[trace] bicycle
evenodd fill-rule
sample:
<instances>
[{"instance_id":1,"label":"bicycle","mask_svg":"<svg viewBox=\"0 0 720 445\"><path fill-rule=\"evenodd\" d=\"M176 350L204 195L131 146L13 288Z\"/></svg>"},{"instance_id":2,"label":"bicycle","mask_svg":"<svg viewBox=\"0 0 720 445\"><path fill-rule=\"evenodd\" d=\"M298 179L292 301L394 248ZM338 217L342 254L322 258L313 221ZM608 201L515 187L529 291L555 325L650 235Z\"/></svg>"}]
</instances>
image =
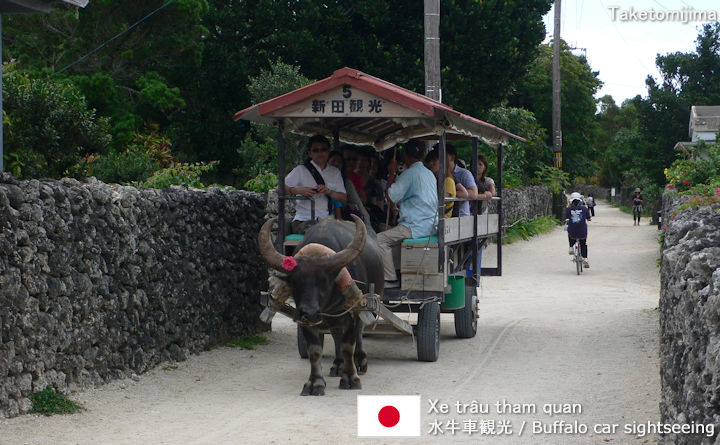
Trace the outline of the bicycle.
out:
<instances>
[{"instance_id":1,"label":"bicycle","mask_svg":"<svg viewBox=\"0 0 720 445\"><path fill-rule=\"evenodd\" d=\"M580 239L575 239L575 242L573 246L573 256L572 261L576 262L576 267L577 275L580 275L583 271L583 262L584 260L581 254L580 243Z\"/></svg>"},{"instance_id":2,"label":"bicycle","mask_svg":"<svg viewBox=\"0 0 720 445\"><path fill-rule=\"evenodd\" d=\"M573 254L572 261L576 263L577 276L581 274L583 270L583 264L584 260L581 253L580 243L580 239L575 239L575 242L573 246ZM564 224L563 230L567 232L568 228L569 221L567 218Z\"/></svg>"}]
</instances>

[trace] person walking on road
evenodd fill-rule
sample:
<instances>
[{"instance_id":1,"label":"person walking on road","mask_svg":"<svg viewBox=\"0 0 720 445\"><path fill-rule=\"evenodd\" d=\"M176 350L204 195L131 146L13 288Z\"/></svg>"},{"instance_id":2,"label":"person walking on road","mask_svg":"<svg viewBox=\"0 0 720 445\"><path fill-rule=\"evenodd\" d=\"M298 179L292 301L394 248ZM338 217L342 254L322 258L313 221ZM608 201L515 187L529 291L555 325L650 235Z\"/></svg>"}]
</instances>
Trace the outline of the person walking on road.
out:
<instances>
[{"instance_id":1,"label":"person walking on road","mask_svg":"<svg viewBox=\"0 0 720 445\"><path fill-rule=\"evenodd\" d=\"M589 194L586 200L586 201L591 217L595 217L595 210L594 212L595 204L595 200L593 194Z\"/></svg>"},{"instance_id":2,"label":"person walking on road","mask_svg":"<svg viewBox=\"0 0 720 445\"><path fill-rule=\"evenodd\" d=\"M632 200L632 209L634 225L640 225L640 220L643 210L643 205L644 201L641 192L640 188L636 188Z\"/></svg>"}]
</instances>

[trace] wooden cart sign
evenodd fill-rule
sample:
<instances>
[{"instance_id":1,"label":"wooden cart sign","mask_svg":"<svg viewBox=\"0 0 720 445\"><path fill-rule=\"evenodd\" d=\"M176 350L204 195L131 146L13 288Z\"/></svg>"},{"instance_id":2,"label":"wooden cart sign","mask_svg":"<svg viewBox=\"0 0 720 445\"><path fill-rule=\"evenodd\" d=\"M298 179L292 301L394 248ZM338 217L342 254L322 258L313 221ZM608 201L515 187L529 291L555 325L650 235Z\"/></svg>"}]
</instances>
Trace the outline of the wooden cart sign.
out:
<instances>
[{"instance_id":1,"label":"wooden cart sign","mask_svg":"<svg viewBox=\"0 0 720 445\"><path fill-rule=\"evenodd\" d=\"M406 117L426 117L422 113L385 99L350 85L343 85L271 112L266 115L274 117L302 117L313 118L320 117L327 118L338 117L383 118Z\"/></svg>"}]
</instances>

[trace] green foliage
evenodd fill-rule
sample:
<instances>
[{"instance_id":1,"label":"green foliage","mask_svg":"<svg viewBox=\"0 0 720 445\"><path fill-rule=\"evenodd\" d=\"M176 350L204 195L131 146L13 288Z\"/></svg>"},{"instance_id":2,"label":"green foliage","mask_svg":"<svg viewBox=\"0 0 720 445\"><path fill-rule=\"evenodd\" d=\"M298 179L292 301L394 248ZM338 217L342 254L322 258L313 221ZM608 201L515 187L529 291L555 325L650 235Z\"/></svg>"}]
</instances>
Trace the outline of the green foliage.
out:
<instances>
[{"instance_id":1,"label":"green foliage","mask_svg":"<svg viewBox=\"0 0 720 445\"><path fill-rule=\"evenodd\" d=\"M257 345L264 345L269 344L269 340L263 336L251 334L246 334L241 338L234 338L229 341L225 346L234 348L238 347L242 349L254 350L257 349Z\"/></svg>"},{"instance_id":2,"label":"green foliage","mask_svg":"<svg viewBox=\"0 0 720 445\"><path fill-rule=\"evenodd\" d=\"M136 133L127 148L127 152L141 152L147 154L158 163L163 168L168 168L175 162L171 149L172 143L167 135L159 134L157 130L153 130L149 133Z\"/></svg>"},{"instance_id":3,"label":"green foliage","mask_svg":"<svg viewBox=\"0 0 720 445\"><path fill-rule=\"evenodd\" d=\"M526 240L533 236L548 232L561 224L560 220L551 216L543 216L530 220L520 220L507 227L505 234L503 237L503 244L509 244L517 241L521 239Z\"/></svg>"},{"instance_id":4,"label":"green foliage","mask_svg":"<svg viewBox=\"0 0 720 445\"><path fill-rule=\"evenodd\" d=\"M720 204L720 187L715 187L713 194L709 194L705 195L697 194L691 197L686 200L678 207L678 212L686 209L697 209L698 207L709 206L713 205Z\"/></svg>"},{"instance_id":5,"label":"green foliage","mask_svg":"<svg viewBox=\"0 0 720 445\"><path fill-rule=\"evenodd\" d=\"M112 76L106 73L97 72L86 75L75 75L68 77L79 89L86 98L90 106L96 109L99 115L108 117L111 125L110 132L113 137L113 145L115 149L119 150L132 139L133 135L139 130L143 122L143 117L136 111L133 99Z\"/></svg>"},{"instance_id":6,"label":"green foliage","mask_svg":"<svg viewBox=\"0 0 720 445\"><path fill-rule=\"evenodd\" d=\"M678 192L684 192L695 186L709 183L711 180L720 181L720 144L709 144L700 143L697 147L689 147L690 156L686 158L683 154L681 158L674 161L672 165L664 171L667 183L672 185Z\"/></svg>"},{"instance_id":7,"label":"green foliage","mask_svg":"<svg viewBox=\"0 0 720 445\"><path fill-rule=\"evenodd\" d=\"M47 386L44 390L28 395L33 405L32 412L42 414L46 416L50 416L56 414L73 414L79 411L86 410L83 406L69 399L63 395L55 392L51 386Z\"/></svg>"},{"instance_id":8,"label":"green foliage","mask_svg":"<svg viewBox=\"0 0 720 445\"><path fill-rule=\"evenodd\" d=\"M265 193L274 188L278 186L278 178L275 173L267 172L263 172L254 178L247 181L244 185L245 190L257 192L261 193Z\"/></svg>"},{"instance_id":9,"label":"green foliage","mask_svg":"<svg viewBox=\"0 0 720 445\"><path fill-rule=\"evenodd\" d=\"M547 186L550 192L554 194L564 192L565 188L570 184L570 174L567 172L555 167L547 165L539 165L534 181L536 184Z\"/></svg>"},{"instance_id":10,"label":"green foliage","mask_svg":"<svg viewBox=\"0 0 720 445\"><path fill-rule=\"evenodd\" d=\"M152 176L141 182L135 184L135 185L153 188L168 188L173 185L197 188L207 188L201 179L202 175L211 171L216 168L218 162L214 161L207 164L199 162L193 164L189 163L179 163L155 172Z\"/></svg>"},{"instance_id":11,"label":"green foliage","mask_svg":"<svg viewBox=\"0 0 720 445\"><path fill-rule=\"evenodd\" d=\"M277 136L277 129L268 125L252 123L250 132L246 136L237 151L240 157L239 166L232 171L240 178L240 183L245 183L262 175L267 171L277 171L278 167ZM278 60L270 65L270 70L261 70L260 75L250 78L248 87L253 103L259 103L307 85L313 81L299 73L299 68L289 65ZM286 147L286 165L293 167L302 161L305 154L306 138L287 133L284 135ZM256 182L251 185L255 186Z\"/></svg>"},{"instance_id":12,"label":"green foliage","mask_svg":"<svg viewBox=\"0 0 720 445\"><path fill-rule=\"evenodd\" d=\"M138 96L138 108L144 116L154 122L166 122L171 114L185 107L186 103L180 96L180 89L176 87L172 88L167 85L167 81L161 75L154 71L151 71L142 76L137 82L137 85L140 90Z\"/></svg>"},{"instance_id":13,"label":"green foliage","mask_svg":"<svg viewBox=\"0 0 720 445\"><path fill-rule=\"evenodd\" d=\"M532 112L524 109L501 106L492 109L486 114L487 121L527 140L523 143L514 139L509 139L509 145L503 148L504 184L513 187L521 185L530 181L539 165L550 163L550 157L551 149L545 144L546 130L542 128Z\"/></svg>"},{"instance_id":14,"label":"green foliage","mask_svg":"<svg viewBox=\"0 0 720 445\"><path fill-rule=\"evenodd\" d=\"M598 156L594 144L596 129L595 115L596 111L596 101L594 96L601 84L597 72L592 71L585 57L574 55L566 43L561 41L561 75L563 86L561 93L562 128L563 138L563 168L573 176L591 176L595 171L594 161ZM540 53L523 79L519 83L516 90L509 100L511 106L521 107L532 111L540 124L547 129L552 129L552 44L540 46ZM552 135L548 131L545 142L548 146L552 146Z\"/></svg>"},{"instance_id":15,"label":"green foliage","mask_svg":"<svg viewBox=\"0 0 720 445\"><path fill-rule=\"evenodd\" d=\"M94 176L103 182L125 184L137 181L143 181L150 177L156 170L160 168L160 164L148 153L136 151L120 153L112 152L105 155L98 156L94 161L89 163L88 170L86 176Z\"/></svg>"},{"instance_id":16,"label":"green foliage","mask_svg":"<svg viewBox=\"0 0 720 445\"><path fill-rule=\"evenodd\" d=\"M6 118L5 148L10 167L20 178L45 177L60 178L83 154L103 152L111 140L106 119L96 117L94 110L89 110L84 98L72 84L66 81L54 81L50 79L39 79L21 75L11 71L4 77L3 92Z\"/></svg>"}]
</instances>

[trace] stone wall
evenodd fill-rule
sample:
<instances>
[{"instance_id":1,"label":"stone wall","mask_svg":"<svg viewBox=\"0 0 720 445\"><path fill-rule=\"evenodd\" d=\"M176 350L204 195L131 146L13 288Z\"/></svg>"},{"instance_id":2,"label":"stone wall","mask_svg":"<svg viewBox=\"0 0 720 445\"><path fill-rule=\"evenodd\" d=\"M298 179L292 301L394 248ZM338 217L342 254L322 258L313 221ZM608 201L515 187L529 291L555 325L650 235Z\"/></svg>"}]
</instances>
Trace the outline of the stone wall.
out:
<instances>
[{"instance_id":1,"label":"stone wall","mask_svg":"<svg viewBox=\"0 0 720 445\"><path fill-rule=\"evenodd\" d=\"M608 188L594 185L580 184L574 184L566 191L568 195L573 192L577 191L586 197L592 193L595 199L607 200L610 196L610 189Z\"/></svg>"},{"instance_id":2,"label":"stone wall","mask_svg":"<svg viewBox=\"0 0 720 445\"><path fill-rule=\"evenodd\" d=\"M162 361L184 360L188 353L198 352L231 337L254 331L260 310L259 291L267 286L267 269L259 259L255 237L265 216L263 195L241 191L169 189L159 190L108 185L95 181L85 184L70 179L18 181L6 174L0 174L0 415L12 416L27 412L31 407L28 395L50 385L63 392L145 372Z\"/></svg>"},{"instance_id":3,"label":"stone wall","mask_svg":"<svg viewBox=\"0 0 720 445\"><path fill-rule=\"evenodd\" d=\"M662 255L661 276L660 315L661 343L660 347L661 399L660 411L663 423L689 424L694 423L715 425L715 438L685 435L679 436L669 435L663 439L669 444L718 444L717 433L720 429L720 205L679 212L674 219L671 216L683 199L673 194L666 194L663 201L664 223L667 227Z\"/></svg>"},{"instance_id":4,"label":"stone wall","mask_svg":"<svg viewBox=\"0 0 720 445\"><path fill-rule=\"evenodd\" d=\"M505 188L502 190L503 214L503 220L502 225L506 227L516 221L522 219L533 219L542 216L552 216L553 197L546 186L526 186L517 188Z\"/></svg>"}]
</instances>

